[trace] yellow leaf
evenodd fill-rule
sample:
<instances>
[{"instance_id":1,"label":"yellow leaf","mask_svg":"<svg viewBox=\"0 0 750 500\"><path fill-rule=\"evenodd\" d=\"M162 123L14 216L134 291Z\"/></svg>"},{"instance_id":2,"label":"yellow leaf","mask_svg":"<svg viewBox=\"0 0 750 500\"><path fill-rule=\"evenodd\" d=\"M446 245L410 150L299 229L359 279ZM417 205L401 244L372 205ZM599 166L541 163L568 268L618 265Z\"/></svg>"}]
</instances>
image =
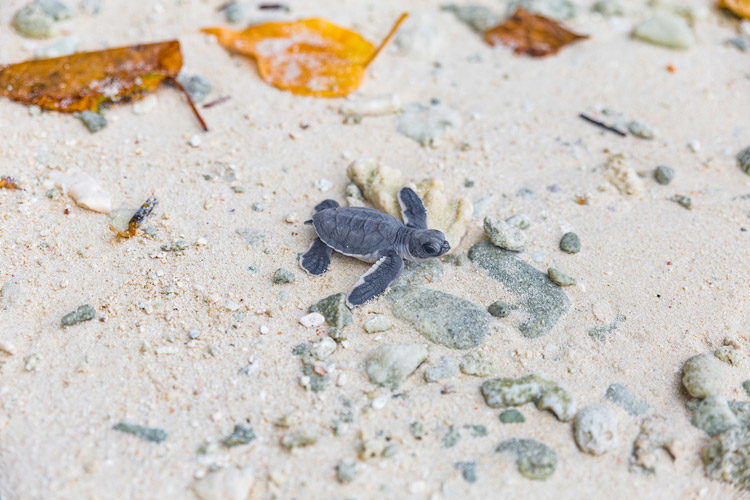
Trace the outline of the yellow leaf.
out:
<instances>
[{"instance_id":1,"label":"yellow leaf","mask_svg":"<svg viewBox=\"0 0 750 500\"><path fill-rule=\"evenodd\" d=\"M338 26L324 19L306 19L290 22L270 22L252 26L242 31L236 31L225 28L203 28L202 32L216 36L219 43L227 49L256 59L261 77L269 84L296 94L320 97L332 97L345 96L358 88L364 76L365 69L389 40L406 17L405 12L396 22L384 40L376 47L357 33Z\"/></svg>"},{"instance_id":2,"label":"yellow leaf","mask_svg":"<svg viewBox=\"0 0 750 500\"><path fill-rule=\"evenodd\" d=\"M720 7L728 9L737 15L746 19L750 19L750 0L719 0L718 5Z\"/></svg>"}]
</instances>

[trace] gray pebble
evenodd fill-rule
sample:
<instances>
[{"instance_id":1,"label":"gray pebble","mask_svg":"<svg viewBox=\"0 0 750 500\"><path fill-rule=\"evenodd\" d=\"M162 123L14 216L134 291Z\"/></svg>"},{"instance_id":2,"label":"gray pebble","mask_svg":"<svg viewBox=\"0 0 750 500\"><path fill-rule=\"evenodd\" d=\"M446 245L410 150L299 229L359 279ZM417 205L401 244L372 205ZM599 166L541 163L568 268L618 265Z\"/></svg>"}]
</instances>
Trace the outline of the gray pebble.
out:
<instances>
[{"instance_id":1,"label":"gray pebble","mask_svg":"<svg viewBox=\"0 0 750 500\"><path fill-rule=\"evenodd\" d=\"M295 281L295 276L292 272L288 270L283 268L278 268L274 273L272 277L272 282L275 284L287 284L291 283Z\"/></svg>"},{"instance_id":2,"label":"gray pebble","mask_svg":"<svg viewBox=\"0 0 750 500\"><path fill-rule=\"evenodd\" d=\"M461 357L459 366L461 373L472 376L483 377L494 375L498 372L499 368L494 359L482 352L475 351L467 354Z\"/></svg>"},{"instance_id":3,"label":"gray pebble","mask_svg":"<svg viewBox=\"0 0 750 500\"><path fill-rule=\"evenodd\" d=\"M750 380L745 380L742 384L743 389L745 390L748 395L750 395Z\"/></svg>"},{"instance_id":4,"label":"gray pebble","mask_svg":"<svg viewBox=\"0 0 750 500\"><path fill-rule=\"evenodd\" d=\"M65 315L61 320L61 326L65 327L74 325L86 321L92 320L95 316L95 308L89 304L85 304L80 306L75 310Z\"/></svg>"},{"instance_id":5,"label":"gray pebble","mask_svg":"<svg viewBox=\"0 0 750 500\"><path fill-rule=\"evenodd\" d=\"M512 225L504 221L487 216L484 219L483 225L485 234L494 245L500 248L512 251L519 252L523 250L527 244L527 238L518 227Z\"/></svg>"},{"instance_id":6,"label":"gray pebble","mask_svg":"<svg viewBox=\"0 0 750 500\"><path fill-rule=\"evenodd\" d=\"M750 37L742 36L740 35L726 40L726 44L730 45L734 47L743 52L750 51Z\"/></svg>"},{"instance_id":7,"label":"gray pebble","mask_svg":"<svg viewBox=\"0 0 750 500\"><path fill-rule=\"evenodd\" d=\"M373 383L394 390L398 388L410 374L414 372L427 358L427 351L424 346L416 344L384 344L369 353L366 359L366 372Z\"/></svg>"},{"instance_id":8,"label":"gray pebble","mask_svg":"<svg viewBox=\"0 0 750 500\"><path fill-rule=\"evenodd\" d=\"M750 175L750 145L737 154L737 160L739 168L746 174Z\"/></svg>"},{"instance_id":9,"label":"gray pebble","mask_svg":"<svg viewBox=\"0 0 750 500\"><path fill-rule=\"evenodd\" d=\"M692 201L690 197L678 194L671 197L670 200L676 203L689 210L692 209Z\"/></svg>"},{"instance_id":10,"label":"gray pebble","mask_svg":"<svg viewBox=\"0 0 750 500\"><path fill-rule=\"evenodd\" d=\"M357 461L350 459L339 462L335 467L337 480L343 484L349 483L354 480L357 470Z\"/></svg>"},{"instance_id":11,"label":"gray pebble","mask_svg":"<svg viewBox=\"0 0 750 500\"><path fill-rule=\"evenodd\" d=\"M413 286L426 285L438 281L444 272L444 264L437 259L431 259L421 262L406 261L403 272L394 285L415 285Z\"/></svg>"},{"instance_id":12,"label":"gray pebble","mask_svg":"<svg viewBox=\"0 0 750 500\"><path fill-rule=\"evenodd\" d=\"M210 92L212 88L210 81L202 76L196 75L188 75L180 74L178 77L178 81L186 90L192 99L196 103L203 101Z\"/></svg>"},{"instance_id":13,"label":"gray pebble","mask_svg":"<svg viewBox=\"0 0 750 500\"><path fill-rule=\"evenodd\" d=\"M517 378L497 378L485 381L481 386L481 392L487 405L493 408L513 406L519 406L533 401L540 410L549 409L562 421L568 421L574 417L576 410L576 403L572 396L564 389L554 382L532 374Z\"/></svg>"},{"instance_id":14,"label":"gray pebble","mask_svg":"<svg viewBox=\"0 0 750 500\"><path fill-rule=\"evenodd\" d=\"M439 291L412 286L408 287L395 287L387 296L394 316L407 322L430 341L456 349L468 349L482 344L489 330L490 316L485 310L465 299Z\"/></svg>"},{"instance_id":15,"label":"gray pebble","mask_svg":"<svg viewBox=\"0 0 750 500\"><path fill-rule=\"evenodd\" d=\"M631 134L642 139L650 140L654 139L655 135L653 129L648 125L639 121L635 120L628 123L628 129Z\"/></svg>"},{"instance_id":16,"label":"gray pebble","mask_svg":"<svg viewBox=\"0 0 750 500\"><path fill-rule=\"evenodd\" d=\"M249 18L252 7L248 3L232 2L228 3L224 9L224 14L228 22L233 23L238 23L245 20L245 19Z\"/></svg>"},{"instance_id":17,"label":"gray pebble","mask_svg":"<svg viewBox=\"0 0 750 500\"><path fill-rule=\"evenodd\" d=\"M608 17L615 16L622 16L624 13L624 7L621 0L598 0L592 7L593 11Z\"/></svg>"},{"instance_id":18,"label":"gray pebble","mask_svg":"<svg viewBox=\"0 0 750 500\"><path fill-rule=\"evenodd\" d=\"M487 30L495 26L501 22L502 18L498 13L483 5L475 4L462 5L451 4L442 6L441 10L453 12L457 18L475 31L482 34Z\"/></svg>"},{"instance_id":19,"label":"gray pebble","mask_svg":"<svg viewBox=\"0 0 750 500\"><path fill-rule=\"evenodd\" d=\"M739 425L739 421L730 407L726 399L717 395L711 395L702 400L693 400L689 406L693 412L691 423L696 427L704 431L710 436L716 436L735 426Z\"/></svg>"},{"instance_id":20,"label":"gray pebble","mask_svg":"<svg viewBox=\"0 0 750 500\"><path fill-rule=\"evenodd\" d=\"M254 202L251 206L252 210L258 212L262 212L265 208L263 204L259 202Z\"/></svg>"},{"instance_id":21,"label":"gray pebble","mask_svg":"<svg viewBox=\"0 0 750 500\"><path fill-rule=\"evenodd\" d=\"M712 356L705 354L700 354L690 358L683 364L683 375L682 380L683 384L690 395L697 398L704 398L708 396L718 394L722 386L722 367L720 362Z\"/></svg>"},{"instance_id":22,"label":"gray pebble","mask_svg":"<svg viewBox=\"0 0 750 500\"><path fill-rule=\"evenodd\" d=\"M629 415L638 416L643 414L649 409L649 405L644 401L637 398L625 387L621 384L613 383L608 387L604 397L626 411Z\"/></svg>"},{"instance_id":23,"label":"gray pebble","mask_svg":"<svg viewBox=\"0 0 750 500\"><path fill-rule=\"evenodd\" d=\"M426 430L423 423L419 421L415 421L410 423L409 428L410 432L415 439L421 440L426 434Z\"/></svg>"},{"instance_id":24,"label":"gray pebble","mask_svg":"<svg viewBox=\"0 0 750 500\"><path fill-rule=\"evenodd\" d=\"M500 318L504 318L508 316L512 310L512 306L502 301L496 301L488 306L487 310L493 317Z\"/></svg>"},{"instance_id":25,"label":"gray pebble","mask_svg":"<svg viewBox=\"0 0 750 500\"><path fill-rule=\"evenodd\" d=\"M581 243L579 238L577 234L573 232L567 232L561 238L559 246L562 251L573 254L580 252L581 247Z\"/></svg>"},{"instance_id":26,"label":"gray pebble","mask_svg":"<svg viewBox=\"0 0 750 500\"><path fill-rule=\"evenodd\" d=\"M49 16L56 21L68 19L74 15L75 11L64 3L57 0L34 0L33 4L37 5Z\"/></svg>"},{"instance_id":27,"label":"gray pebble","mask_svg":"<svg viewBox=\"0 0 750 500\"><path fill-rule=\"evenodd\" d=\"M515 253L497 248L485 240L473 246L469 252L469 257L477 266L485 271L489 276L498 281L515 297L518 309L523 313L518 329L523 336L529 338L535 338L546 334L552 330L560 317L569 309L570 302L564 291L549 280L548 276L526 263L518 259Z\"/></svg>"},{"instance_id":28,"label":"gray pebble","mask_svg":"<svg viewBox=\"0 0 750 500\"><path fill-rule=\"evenodd\" d=\"M389 330L392 326L392 322L387 316L383 315L375 315L364 322L363 326L364 330L368 333L374 333L383 332Z\"/></svg>"},{"instance_id":29,"label":"gray pebble","mask_svg":"<svg viewBox=\"0 0 750 500\"><path fill-rule=\"evenodd\" d=\"M657 183L664 185L668 185L673 179L675 175L675 170L669 167L661 165L657 167L654 171L654 177Z\"/></svg>"},{"instance_id":30,"label":"gray pebble","mask_svg":"<svg viewBox=\"0 0 750 500\"><path fill-rule=\"evenodd\" d=\"M346 293L338 293L327 297L310 306L309 311L322 313L329 325L339 330L349 325L353 322L353 317L350 311L346 305Z\"/></svg>"},{"instance_id":31,"label":"gray pebble","mask_svg":"<svg viewBox=\"0 0 750 500\"><path fill-rule=\"evenodd\" d=\"M77 118L82 122L91 133L95 133L103 129L107 124L106 118L103 114L90 111L84 111L73 115Z\"/></svg>"},{"instance_id":32,"label":"gray pebble","mask_svg":"<svg viewBox=\"0 0 750 500\"><path fill-rule=\"evenodd\" d=\"M477 466L476 462L456 462L455 466L461 473L463 479L469 483L475 483L477 480L477 473L476 475Z\"/></svg>"},{"instance_id":33,"label":"gray pebble","mask_svg":"<svg viewBox=\"0 0 750 500\"><path fill-rule=\"evenodd\" d=\"M571 19L576 16L578 12L578 8L576 4L569 0L512 0L507 4L506 15L511 16L519 6L520 7L530 12L554 19L560 21L565 21Z\"/></svg>"},{"instance_id":34,"label":"gray pebble","mask_svg":"<svg viewBox=\"0 0 750 500\"><path fill-rule=\"evenodd\" d=\"M13 16L12 25L18 33L26 37L33 38L48 38L52 36L54 32L54 18L44 11L45 10L34 1L21 9Z\"/></svg>"},{"instance_id":35,"label":"gray pebble","mask_svg":"<svg viewBox=\"0 0 750 500\"><path fill-rule=\"evenodd\" d=\"M181 253L188 249L190 245L187 241L183 240L176 240L170 243L161 245L161 250L167 252Z\"/></svg>"},{"instance_id":36,"label":"gray pebble","mask_svg":"<svg viewBox=\"0 0 750 500\"><path fill-rule=\"evenodd\" d=\"M529 479L542 480L546 479L554 473L557 462L557 456L554 450L553 450L546 445L538 441L530 439L522 439L515 438L501 442L496 449L497 452L506 452L515 455L516 459L516 464L520 473Z\"/></svg>"},{"instance_id":37,"label":"gray pebble","mask_svg":"<svg viewBox=\"0 0 750 500\"><path fill-rule=\"evenodd\" d=\"M121 422L112 427L115 430L133 435L143 440L155 443L159 443L163 441L167 438L167 434L163 429L157 428L152 428L124 422Z\"/></svg>"},{"instance_id":38,"label":"gray pebble","mask_svg":"<svg viewBox=\"0 0 750 500\"><path fill-rule=\"evenodd\" d=\"M442 439L442 443L445 448L449 448L455 446L461 438L459 430L453 425L451 425L446 432Z\"/></svg>"},{"instance_id":39,"label":"gray pebble","mask_svg":"<svg viewBox=\"0 0 750 500\"><path fill-rule=\"evenodd\" d=\"M739 488L750 491L750 427L734 427L708 442L702 453L706 476L733 484Z\"/></svg>"},{"instance_id":40,"label":"gray pebble","mask_svg":"<svg viewBox=\"0 0 750 500\"><path fill-rule=\"evenodd\" d=\"M686 49L692 46L695 42L695 37L692 30L685 19L674 14L664 11L656 11L652 17L644 21L635 27L632 34L634 38L650 43L676 49Z\"/></svg>"},{"instance_id":41,"label":"gray pebble","mask_svg":"<svg viewBox=\"0 0 750 500\"><path fill-rule=\"evenodd\" d=\"M317 372L314 364L307 363L303 365L302 374L309 380L309 384L308 388L314 392L320 392L326 389L330 378L330 377L326 372L322 375Z\"/></svg>"},{"instance_id":42,"label":"gray pebble","mask_svg":"<svg viewBox=\"0 0 750 500\"><path fill-rule=\"evenodd\" d=\"M509 409L504 411L499 415L499 419L502 423L506 424L517 423L525 423L525 418L521 412L515 409Z\"/></svg>"},{"instance_id":43,"label":"gray pebble","mask_svg":"<svg viewBox=\"0 0 750 500\"><path fill-rule=\"evenodd\" d=\"M455 357L449 356L441 356L439 364L430 366L424 370L424 380L429 383L436 382L449 378L455 375L458 370L458 363Z\"/></svg>"},{"instance_id":44,"label":"gray pebble","mask_svg":"<svg viewBox=\"0 0 750 500\"><path fill-rule=\"evenodd\" d=\"M254 440L256 436L252 429L243 425L239 424L234 427L233 432L228 436L222 440L223 446L229 448L241 445L248 444Z\"/></svg>"},{"instance_id":45,"label":"gray pebble","mask_svg":"<svg viewBox=\"0 0 750 500\"><path fill-rule=\"evenodd\" d=\"M614 411L608 407L600 405L595 405L584 408L576 414L574 421L574 435L576 442L582 451L595 455L599 455L607 452L616 447L618 442L617 423L617 417Z\"/></svg>"},{"instance_id":46,"label":"gray pebble","mask_svg":"<svg viewBox=\"0 0 750 500\"><path fill-rule=\"evenodd\" d=\"M560 286L570 286L576 284L576 280L555 267L549 267L548 270L548 275L552 281L556 284Z\"/></svg>"}]
</instances>

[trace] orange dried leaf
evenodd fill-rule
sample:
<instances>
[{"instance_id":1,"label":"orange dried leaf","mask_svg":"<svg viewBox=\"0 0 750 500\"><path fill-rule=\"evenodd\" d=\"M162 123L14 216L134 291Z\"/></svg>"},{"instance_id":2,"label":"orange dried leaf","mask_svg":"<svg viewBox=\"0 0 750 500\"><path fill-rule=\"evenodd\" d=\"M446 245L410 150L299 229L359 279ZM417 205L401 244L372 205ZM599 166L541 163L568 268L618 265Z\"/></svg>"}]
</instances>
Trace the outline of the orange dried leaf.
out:
<instances>
[{"instance_id":1,"label":"orange dried leaf","mask_svg":"<svg viewBox=\"0 0 750 500\"><path fill-rule=\"evenodd\" d=\"M323 19L306 19L290 22L272 22L255 25L241 31L218 27L201 29L205 33L215 35L219 43L227 49L256 59L261 77L269 84L296 94L320 97L335 97L348 95L360 86L366 68L393 35L407 14L402 14L381 44L376 47L357 33L338 26Z\"/></svg>"},{"instance_id":2,"label":"orange dried leaf","mask_svg":"<svg viewBox=\"0 0 750 500\"><path fill-rule=\"evenodd\" d=\"M21 189L17 182L10 176L0 177L0 189L19 190Z\"/></svg>"},{"instance_id":3,"label":"orange dried leaf","mask_svg":"<svg viewBox=\"0 0 750 500\"><path fill-rule=\"evenodd\" d=\"M514 49L514 53L528 55L534 57L541 57L557 53L563 46L581 39L589 38L588 36L578 34L567 29L556 21L537 14L533 14L519 7L511 17L499 25L485 32L485 41L491 45L502 44Z\"/></svg>"},{"instance_id":4,"label":"orange dried leaf","mask_svg":"<svg viewBox=\"0 0 750 500\"><path fill-rule=\"evenodd\" d=\"M718 5L720 8L724 8L728 9L738 16L750 19L750 0L719 0Z\"/></svg>"},{"instance_id":5,"label":"orange dried leaf","mask_svg":"<svg viewBox=\"0 0 750 500\"><path fill-rule=\"evenodd\" d=\"M65 112L98 111L103 103L136 100L155 88L165 79L174 82L183 65L179 41L172 41L137 45L90 52L83 52L61 57L34 60L8 65L0 66L0 95L25 104L34 104L46 109ZM205 124L193 106L194 112L205 129Z\"/></svg>"}]
</instances>

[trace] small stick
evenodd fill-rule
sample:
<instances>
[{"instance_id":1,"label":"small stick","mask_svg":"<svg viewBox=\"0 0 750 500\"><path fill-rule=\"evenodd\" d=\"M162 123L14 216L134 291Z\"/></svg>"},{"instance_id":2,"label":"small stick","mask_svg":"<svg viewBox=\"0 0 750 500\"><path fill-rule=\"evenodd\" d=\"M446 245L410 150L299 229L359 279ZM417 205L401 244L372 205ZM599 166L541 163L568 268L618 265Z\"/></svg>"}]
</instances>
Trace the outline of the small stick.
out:
<instances>
[{"instance_id":1,"label":"small stick","mask_svg":"<svg viewBox=\"0 0 750 500\"><path fill-rule=\"evenodd\" d=\"M616 134L622 137L626 137L626 133L614 127L608 125L600 121L594 119L582 113L578 116L588 122L603 129L607 130Z\"/></svg>"},{"instance_id":2,"label":"small stick","mask_svg":"<svg viewBox=\"0 0 750 500\"><path fill-rule=\"evenodd\" d=\"M262 3L258 5L258 9L261 10L279 10L283 9L284 10L289 11L289 7L287 5L279 3Z\"/></svg>"},{"instance_id":3,"label":"small stick","mask_svg":"<svg viewBox=\"0 0 750 500\"><path fill-rule=\"evenodd\" d=\"M365 68L371 63L383 48L390 40L394 35L397 30L403 21L407 18L409 14L404 11L398 19L394 24L389 32L364 65Z\"/></svg>"},{"instance_id":4,"label":"small stick","mask_svg":"<svg viewBox=\"0 0 750 500\"><path fill-rule=\"evenodd\" d=\"M176 87L183 92L187 99L190 106L205 132L209 130L204 120L198 111L190 95L182 85L178 82L176 78L169 78L170 82Z\"/></svg>"},{"instance_id":5,"label":"small stick","mask_svg":"<svg viewBox=\"0 0 750 500\"><path fill-rule=\"evenodd\" d=\"M210 108L226 102L231 99L231 96L227 95L228 96L223 96L218 98L213 101L206 103L201 106L204 108Z\"/></svg>"}]
</instances>

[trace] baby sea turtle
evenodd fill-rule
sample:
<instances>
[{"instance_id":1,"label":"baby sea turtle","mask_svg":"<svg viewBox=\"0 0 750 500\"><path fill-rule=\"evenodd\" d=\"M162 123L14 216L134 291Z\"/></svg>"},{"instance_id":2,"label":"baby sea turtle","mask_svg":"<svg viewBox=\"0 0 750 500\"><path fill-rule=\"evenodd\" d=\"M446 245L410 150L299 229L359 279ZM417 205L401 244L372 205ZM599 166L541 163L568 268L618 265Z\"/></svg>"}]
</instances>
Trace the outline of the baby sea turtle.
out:
<instances>
[{"instance_id":1,"label":"baby sea turtle","mask_svg":"<svg viewBox=\"0 0 750 500\"><path fill-rule=\"evenodd\" d=\"M360 305L383 293L400 275L404 267L404 260L418 261L441 256L451 249L442 231L427 229L427 212L419 196L410 188L404 187L397 193L402 210L403 223L391 215L374 209L362 207L340 207L336 201L328 199L317 205L313 219L305 222L314 226L318 236L306 253L302 255L300 262L303 269L313 275L322 275L329 267L332 250L374 264L359 280L348 294L347 303L350 307Z\"/></svg>"}]
</instances>

